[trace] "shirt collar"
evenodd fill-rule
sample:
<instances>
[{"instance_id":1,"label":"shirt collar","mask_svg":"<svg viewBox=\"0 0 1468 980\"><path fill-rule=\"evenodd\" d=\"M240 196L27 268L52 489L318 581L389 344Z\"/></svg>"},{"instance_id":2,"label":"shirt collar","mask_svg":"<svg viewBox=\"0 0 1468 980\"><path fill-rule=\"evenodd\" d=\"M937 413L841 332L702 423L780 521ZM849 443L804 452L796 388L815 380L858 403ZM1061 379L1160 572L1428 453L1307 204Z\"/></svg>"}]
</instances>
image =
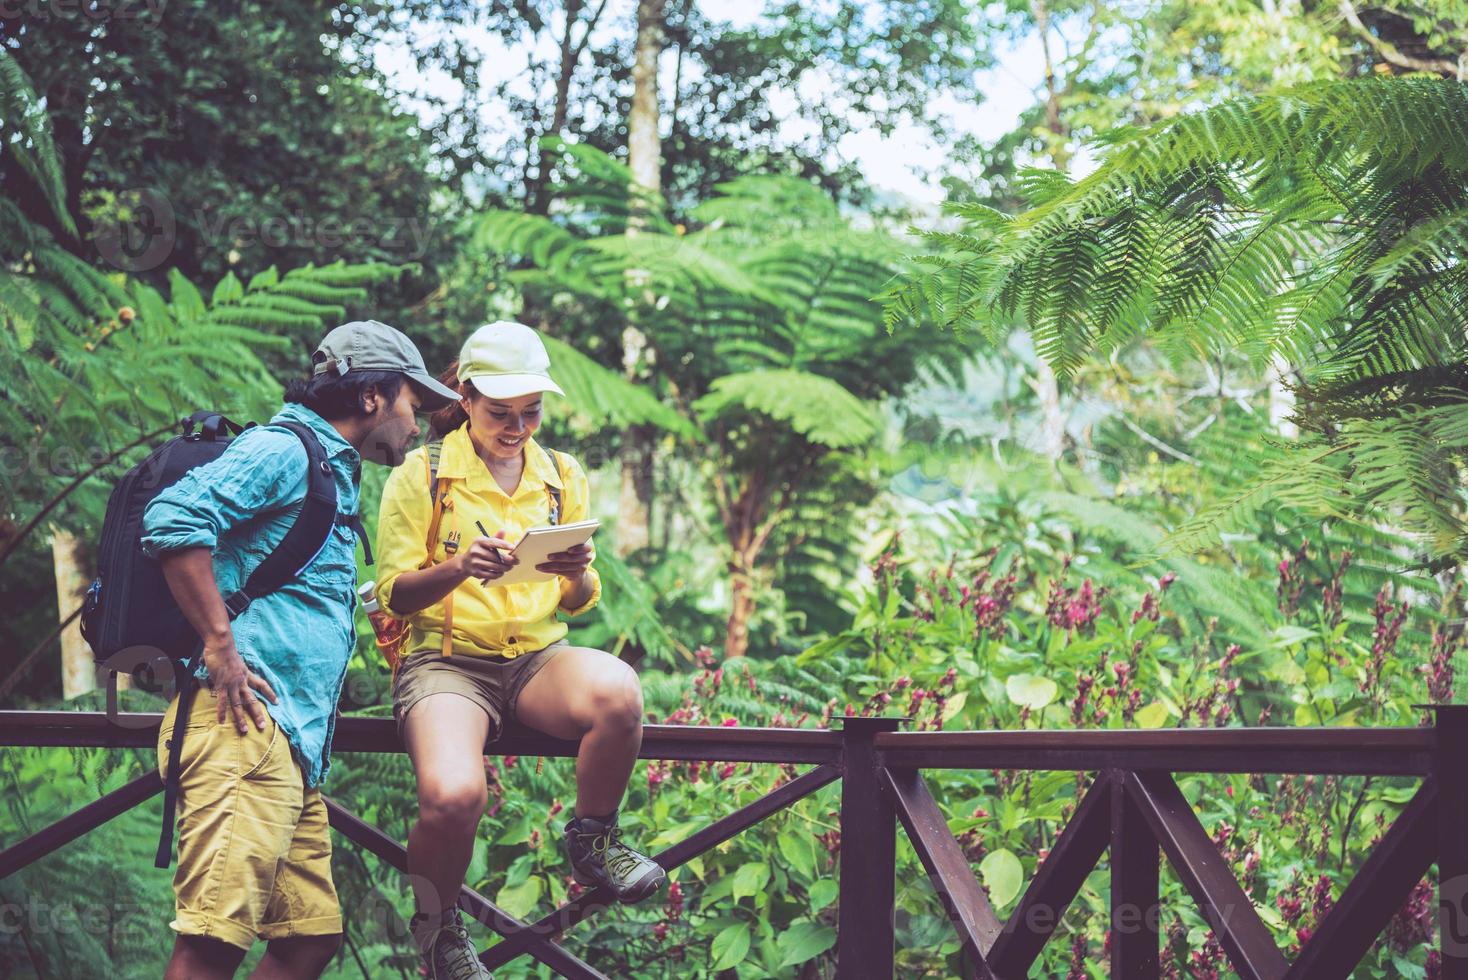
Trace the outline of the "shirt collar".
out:
<instances>
[{"instance_id":1,"label":"shirt collar","mask_svg":"<svg viewBox=\"0 0 1468 980\"><path fill-rule=\"evenodd\" d=\"M316 436L329 457L345 456L353 463L359 462L360 457L356 449L325 419L314 411L299 403L286 403L272 419L272 423L285 420L297 422L307 426Z\"/></svg>"},{"instance_id":2,"label":"shirt collar","mask_svg":"<svg viewBox=\"0 0 1468 980\"><path fill-rule=\"evenodd\" d=\"M443 437L438 473L441 478L471 480L481 477L493 484L493 477L476 453L466 423ZM538 489L547 485L562 489L562 481L546 450L530 437L524 450L526 463L517 492L528 489Z\"/></svg>"}]
</instances>

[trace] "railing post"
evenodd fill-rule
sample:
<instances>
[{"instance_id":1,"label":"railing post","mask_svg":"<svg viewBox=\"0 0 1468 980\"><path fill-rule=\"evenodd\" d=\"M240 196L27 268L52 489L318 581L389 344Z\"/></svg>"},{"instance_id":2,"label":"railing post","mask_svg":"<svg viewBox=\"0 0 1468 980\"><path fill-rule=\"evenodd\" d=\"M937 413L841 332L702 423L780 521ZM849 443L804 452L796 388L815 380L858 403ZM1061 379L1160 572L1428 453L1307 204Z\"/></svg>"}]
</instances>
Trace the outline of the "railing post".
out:
<instances>
[{"instance_id":1,"label":"railing post","mask_svg":"<svg viewBox=\"0 0 1468 980\"><path fill-rule=\"evenodd\" d=\"M843 778L840 819L839 898L837 954L837 976L843 980L893 980L895 931L894 923L896 818L894 802L882 785L874 743L877 733L896 731L903 719L886 717L848 717L841 718L843 741Z\"/></svg>"},{"instance_id":2,"label":"railing post","mask_svg":"<svg viewBox=\"0 0 1468 980\"><path fill-rule=\"evenodd\" d=\"M1102 775L1111 782L1111 833L1109 859L1111 877L1110 976L1115 980L1156 980L1160 974L1159 886L1160 848L1139 807L1127 794L1125 771L1113 770Z\"/></svg>"},{"instance_id":3,"label":"railing post","mask_svg":"<svg viewBox=\"0 0 1468 980\"><path fill-rule=\"evenodd\" d=\"M1437 860L1439 875L1439 940L1442 959L1440 976L1445 980L1468 980L1468 770L1468 705L1431 705L1435 715L1435 746L1433 756L1433 778L1438 784L1437 827Z\"/></svg>"}]
</instances>

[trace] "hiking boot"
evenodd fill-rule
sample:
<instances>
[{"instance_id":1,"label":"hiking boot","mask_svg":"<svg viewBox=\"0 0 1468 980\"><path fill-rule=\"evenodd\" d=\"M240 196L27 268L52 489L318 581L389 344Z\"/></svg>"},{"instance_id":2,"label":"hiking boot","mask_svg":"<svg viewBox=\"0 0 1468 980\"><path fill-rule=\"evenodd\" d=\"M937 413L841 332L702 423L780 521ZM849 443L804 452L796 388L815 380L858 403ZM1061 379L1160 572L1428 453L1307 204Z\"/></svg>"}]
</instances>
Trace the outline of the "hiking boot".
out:
<instances>
[{"instance_id":1,"label":"hiking boot","mask_svg":"<svg viewBox=\"0 0 1468 980\"><path fill-rule=\"evenodd\" d=\"M443 914L437 925L430 924L428 913L415 913L410 920L410 928L422 954L426 976L431 980L493 980L493 976L478 958L478 952L462 922L458 909L454 908Z\"/></svg>"},{"instance_id":2,"label":"hiking boot","mask_svg":"<svg viewBox=\"0 0 1468 980\"><path fill-rule=\"evenodd\" d=\"M585 886L608 886L621 902L630 904L644 900L658 890L666 881L666 871L652 859L623 843L615 812L605 823L588 817L574 818L565 825L565 844L571 858L574 880Z\"/></svg>"}]
</instances>

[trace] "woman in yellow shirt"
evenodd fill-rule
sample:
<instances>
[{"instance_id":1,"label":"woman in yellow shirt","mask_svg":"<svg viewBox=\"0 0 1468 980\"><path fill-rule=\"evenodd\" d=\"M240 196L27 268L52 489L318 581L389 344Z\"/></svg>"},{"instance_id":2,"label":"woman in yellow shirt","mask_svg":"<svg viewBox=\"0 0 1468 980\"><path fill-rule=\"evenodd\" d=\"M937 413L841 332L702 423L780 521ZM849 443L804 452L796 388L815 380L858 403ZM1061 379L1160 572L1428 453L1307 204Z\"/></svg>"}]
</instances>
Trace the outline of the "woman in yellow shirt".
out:
<instances>
[{"instance_id":1,"label":"woman in yellow shirt","mask_svg":"<svg viewBox=\"0 0 1468 980\"><path fill-rule=\"evenodd\" d=\"M412 452L388 479L381 501L378 549L379 599L386 610L411 624L404 657L394 675L394 714L417 776L420 813L408 841L408 866L419 907L412 924L433 976L473 976L474 951L454 910L488 794L482 752L510 719L557 738L579 740L575 813L564 839L578 882L608 886L623 902L641 901L667 880L662 867L622 842L616 818L641 743L642 695L636 672L610 653L566 644L567 627L556 614L578 615L598 603L601 588L590 543L554 555L537 569L551 576L541 581L494 585L515 562L506 552L527 528L583 520L589 516L589 485L584 471L572 457L542 448L532 437L542 421L543 392L563 393L550 378L548 354L535 331L519 323L501 322L480 327L465 343L453 374L463 399L431 420L436 442ZM427 545L433 512L431 473L443 502L433 555Z\"/></svg>"}]
</instances>

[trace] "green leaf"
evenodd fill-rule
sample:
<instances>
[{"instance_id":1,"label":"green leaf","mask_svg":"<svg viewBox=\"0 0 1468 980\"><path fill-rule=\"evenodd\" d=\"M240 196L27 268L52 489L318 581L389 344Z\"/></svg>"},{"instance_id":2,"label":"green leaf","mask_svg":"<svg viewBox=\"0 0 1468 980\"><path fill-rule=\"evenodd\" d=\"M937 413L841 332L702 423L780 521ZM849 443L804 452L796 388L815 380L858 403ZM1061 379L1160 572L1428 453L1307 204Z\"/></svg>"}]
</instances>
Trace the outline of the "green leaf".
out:
<instances>
[{"instance_id":1,"label":"green leaf","mask_svg":"<svg viewBox=\"0 0 1468 980\"><path fill-rule=\"evenodd\" d=\"M1291 624L1284 624L1275 629L1271 634L1271 645L1281 648L1314 640L1318 635L1316 631Z\"/></svg>"},{"instance_id":2,"label":"green leaf","mask_svg":"<svg viewBox=\"0 0 1468 980\"><path fill-rule=\"evenodd\" d=\"M1138 711L1134 717L1136 725L1142 728L1159 728L1165 725L1170 715L1167 707L1160 702L1154 701Z\"/></svg>"},{"instance_id":3,"label":"green leaf","mask_svg":"<svg viewBox=\"0 0 1468 980\"><path fill-rule=\"evenodd\" d=\"M496 903L510 915L522 919L526 918L534 908L541 895L542 883L539 877L530 877L518 885L501 887L496 897Z\"/></svg>"},{"instance_id":4,"label":"green leaf","mask_svg":"<svg viewBox=\"0 0 1468 980\"><path fill-rule=\"evenodd\" d=\"M1055 682L1047 678L1022 673L1010 676L1006 681L1006 690L1009 700L1016 705L1029 707L1033 710L1038 711L1054 701L1058 693L1058 687Z\"/></svg>"},{"instance_id":5,"label":"green leaf","mask_svg":"<svg viewBox=\"0 0 1468 980\"><path fill-rule=\"evenodd\" d=\"M829 878L823 878L813 883L808 891L810 910L814 912L825 908L835 901L839 893L839 885L836 880Z\"/></svg>"},{"instance_id":6,"label":"green leaf","mask_svg":"<svg viewBox=\"0 0 1468 980\"><path fill-rule=\"evenodd\" d=\"M244 292L243 286L233 272L228 272L216 285L211 298L211 306L219 306L236 302L243 296Z\"/></svg>"},{"instance_id":7,"label":"green leaf","mask_svg":"<svg viewBox=\"0 0 1468 980\"><path fill-rule=\"evenodd\" d=\"M799 920L780 936L776 943L781 955L779 966L783 968L803 963L830 949L836 943L836 931L829 926L807 920Z\"/></svg>"},{"instance_id":8,"label":"green leaf","mask_svg":"<svg viewBox=\"0 0 1468 980\"><path fill-rule=\"evenodd\" d=\"M748 925L744 923L736 923L725 928L714 938L711 949L711 954L713 961L711 969L715 971L729 969L743 961L749 950L751 943L751 933Z\"/></svg>"},{"instance_id":9,"label":"green leaf","mask_svg":"<svg viewBox=\"0 0 1468 980\"><path fill-rule=\"evenodd\" d=\"M807 876L813 876L815 869L815 857L808 834L803 835L790 832L782 832L776 840L780 851L793 869Z\"/></svg>"},{"instance_id":10,"label":"green leaf","mask_svg":"<svg viewBox=\"0 0 1468 980\"><path fill-rule=\"evenodd\" d=\"M34 322L27 317L20 315L19 311L12 309L7 312L6 320L10 323L16 335L18 343L22 351L27 351L33 346L35 339L35 329Z\"/></svg>"},{"instance_id":11,"label":"green leaf","mask_svg":"<svg viewBox=\"0 0 1468 980\"><path fill-rule=\"evenodd\" d=\"M252 292L260 288L274 287L279 281L279 275L277 267L273 265L252 277L248 284L247 291Z\"/></svg>"},{"instance_id":12,"label":"green leaf","mask_svg":"<svg viewBox=\"0 0 1468 980\"><path fill-rule=\"evenodd\" d=\"M993 905L997 908L1005 907L1019 895L1024 880L1023 869L1019 858L1012 852L1006 849L989 852L981 863L980 868L986 890Z\"/></svg>"},{"instance_id":13,"label":"green leaf","mask_svg":"<svg viewBox=\"0 0 1468 980\"><path fill-rule=\"evenodd\" d=\"M966 703L968 691L960 691L951 697L946 701L942 715L942 721L948 722L958 715L962 710Z\"/></svg>"},{"instance_id":14,"label":"green leaf","mask_svg":"<svg viewBox=\"0 0 1468 980\"><path fill-rule=\"evenodd\" d=\"M858 631L845 631L819 641L800 654L796 659L796 665L802 666L840 653L853 644L861 641L865 637Z\"/></svg>"},{"instance_id":15,"label":"green leaf","mask_svg":"<svg viewBox=\"0 0 1468 980\"><path fill-rule=\"evenodd\" d=\"M170 298L177 319L182 322L192 321L205 313L205 306L203 298L197 287L175 268L171 268L169 272Z\"/></svg>"},{"instance_id":16,"label":"green leaf","mask_svg":"<svg viewBox=\"0 0 1468 980\"><path fill-rule=\"evenodd\" d=\"M768 865L760 862L751 862L741 866L734 874L733 896L736 901L743 897L752 896L762 889L769 880L770 872Z\"/></svg>"},{"instance_id":17,"label":"green leaf","mask_svg":"<svg viewBox=\"0 0 1468 980\"><path fill-rule=\"evenodd\" d=\"M875 438L880 428L880 417L876 409L853 394L832 379L807 372L791 370L765 370L723 376L712 383L710 393L697 401L693 407L705 419L717 418L736 408L764 415L789 424L793 430L811 441L832 448L848 448L866 444Z\"/></svg>"}]
</instances>

